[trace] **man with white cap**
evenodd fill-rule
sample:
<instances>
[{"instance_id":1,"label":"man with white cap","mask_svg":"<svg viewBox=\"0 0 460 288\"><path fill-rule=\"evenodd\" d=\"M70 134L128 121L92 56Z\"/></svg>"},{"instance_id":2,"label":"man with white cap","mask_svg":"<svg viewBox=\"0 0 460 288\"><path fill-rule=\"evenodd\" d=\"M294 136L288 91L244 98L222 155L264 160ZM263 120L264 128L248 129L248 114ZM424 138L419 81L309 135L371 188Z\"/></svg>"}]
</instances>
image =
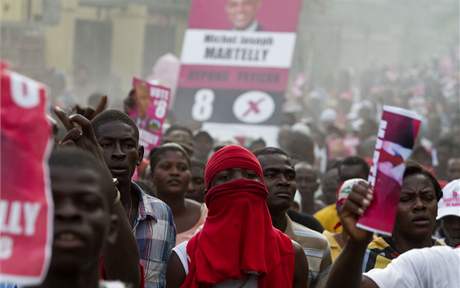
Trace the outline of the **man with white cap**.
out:
<instances>
[{"instance_id":1,"label":"man with white cap","mask_svg":"<svg viewBox=\"0 0 460 288\"><path fill-rule=\"evenodd\" d=\"M438 213L437 220L440 220L441 224L441 228L445 236L445 240L446 244L452 247L456 247L460 245L460 179L457 179L450 182L444 187L443 192L443 197L438 203Z\"/></svg>"}]
</instances>

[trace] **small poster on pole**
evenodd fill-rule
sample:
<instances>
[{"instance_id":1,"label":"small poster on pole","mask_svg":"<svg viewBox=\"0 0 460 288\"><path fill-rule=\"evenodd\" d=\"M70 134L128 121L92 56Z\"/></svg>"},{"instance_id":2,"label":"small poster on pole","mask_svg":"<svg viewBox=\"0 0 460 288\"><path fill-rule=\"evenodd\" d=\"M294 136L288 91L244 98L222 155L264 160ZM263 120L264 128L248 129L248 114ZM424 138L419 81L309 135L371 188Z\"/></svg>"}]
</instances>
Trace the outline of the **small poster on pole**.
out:
<instances>
[{"instance_id":1,"label":"small poster on pole","mask_svg":"<svg viewBox=\"0 0 460 288\"><path fill-rule=\"evenodd\" d=\"M144 154L146 158L152 149L160 144L162 136L163 125L167 116L171 92L170 88L159 85L155 85L137 78L133 78L134 100L135 105L129 109L128 114L135 122L139 130L139 144L144 146L145 152Z\"/></svg>"}]
</instances>

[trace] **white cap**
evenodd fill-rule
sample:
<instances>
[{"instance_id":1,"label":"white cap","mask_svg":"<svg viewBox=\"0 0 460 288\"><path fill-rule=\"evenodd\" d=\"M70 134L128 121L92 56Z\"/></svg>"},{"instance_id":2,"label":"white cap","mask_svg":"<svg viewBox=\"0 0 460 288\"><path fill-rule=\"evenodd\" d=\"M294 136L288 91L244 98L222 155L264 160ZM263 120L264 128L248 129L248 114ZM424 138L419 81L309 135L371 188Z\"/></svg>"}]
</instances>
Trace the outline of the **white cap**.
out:
<instances>
[{"instance_id":1,"label":"white cap","mask_svg":"<svg viewBox=\"0 0 460 288\"><path fill-rule=\"evenodd\" d=\"M337 198L336 205L340 207L344 204L344 202L348 197L352 190L353 186L354 185L359 182L366 182L366 180L364 179L358 178L355 178L344 181L340 187L337 192Z\"/></svg>"},{"instance_id":2,"label":"white cap","mask_svg":"<svg viewBox=\"0 0 460 288\"><path fill-rule=\"evenodd\" d=\"M449 182L443 189L443 195L442 199L438 203L438 214L437 219L440 219L446 216L456 216L460 217L460 179Z\"/></svg>"}]
</instances>

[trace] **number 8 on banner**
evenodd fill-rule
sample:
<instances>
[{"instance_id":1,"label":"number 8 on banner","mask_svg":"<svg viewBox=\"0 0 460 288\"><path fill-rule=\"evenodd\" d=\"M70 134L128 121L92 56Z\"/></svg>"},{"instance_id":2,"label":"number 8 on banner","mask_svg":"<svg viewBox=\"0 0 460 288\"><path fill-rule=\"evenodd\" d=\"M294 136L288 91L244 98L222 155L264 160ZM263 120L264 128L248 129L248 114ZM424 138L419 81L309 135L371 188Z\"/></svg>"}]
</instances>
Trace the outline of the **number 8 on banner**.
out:
<instances>
[{"instance_id":1,"label":"number 8 on banner","mask_svg":"<svg viewBox=\"0 0 460 288\"><path fill-rule=\"evenodd\" d=\"M209 89L201 89L196 92L195 97L195 101L192 110L192 116L194 120L199 121L205 121L209 119L212 115L213 109L213 104L215 96L214 91Z\"/></svg>"},{"instance_id":2,"label":"number 8 on banner","mask_svg":"<svg viewBox=\"0 0 460 288\"><path fill-rule=\"evenodd\" d=\"M19 74L15 73L10 73L11 81L11 90L12 98L17 105L23 108L28 109L35 107L39 104L40 99L39 98L39 93L40 87L38 83L34 81L32 81L25 77Z\"/></svg>"},{"instance_id":3,"label":"number 8 on banner","mask_svg":"<svg viewBox=\"0 0 460 288\"><path fill-rule=\"evenodd\" d=\"M161 119L162 118L166 117L167 107L168 106L166 101L162 100L161 100L157 102L157 106L155 112L155 116Z\"/></svg>"}]
</instances>

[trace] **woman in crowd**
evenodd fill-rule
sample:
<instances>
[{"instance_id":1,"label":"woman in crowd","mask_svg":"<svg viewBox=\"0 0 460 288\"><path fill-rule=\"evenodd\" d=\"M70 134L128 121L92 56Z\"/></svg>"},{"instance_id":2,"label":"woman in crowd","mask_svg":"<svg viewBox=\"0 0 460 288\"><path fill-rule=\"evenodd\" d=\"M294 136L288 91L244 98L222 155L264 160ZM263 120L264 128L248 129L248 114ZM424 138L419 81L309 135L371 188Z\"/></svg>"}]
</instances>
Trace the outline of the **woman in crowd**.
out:
<instances>
[{"instance_id":1,"label":"woman in crowd","mask_svg":"<svg viewBox=\"0 0 460 288\"><path fill-rule=\"evenodd\" d=\"M174 250L168 263L167 280L168 287L277 287L307 287L307 279L308 263L300 245L292 241L284 234L272 226L266 200L268 194L267 188L263 182L263 174L262 169L256 157L248 150L242 147L234 145L228 145L215 152L208 162L205 171L205 183L207 191L205 201L209 211L208 216L202 228L192 239L177 246Z\"/></svg>"},{"instance_id":2,"label":"woman in crowd","mask_svg":"<svg viewBox=\"0 0 460 288\"><path fill-rule=\"evenodd\" d=\"M442 190L436 178L428 171L416 163L410 161L407 165L403 178L395 224L391 237L374 237L367 249L363 269L364 271L368 271L374 268L385 268L391 261L407 251L413 249L429 247L442 244L438 241L434 240L432 236L435 227L436 221L438 202L442 197ZM355 194L353 190L349 197L355 199Z\"/></svg>"},{"instance_id":3,"label":"woman in crowd","mask_svg":"<svg viewBox=\"0 0 460 288\"><path fill-rule=\"evenodd\" d=\"M188 192L191 178L191 164L187 152L179 144L173 143L168 143L154 149L150 155L151 179L158 198L159 198L168 204L172 211L177 232L176 241L176 245L191 238L199 227L203 224L206 217L207 211L205 206L193 200L184 198L187 192Z\"/></svg>"}]
</instances>

